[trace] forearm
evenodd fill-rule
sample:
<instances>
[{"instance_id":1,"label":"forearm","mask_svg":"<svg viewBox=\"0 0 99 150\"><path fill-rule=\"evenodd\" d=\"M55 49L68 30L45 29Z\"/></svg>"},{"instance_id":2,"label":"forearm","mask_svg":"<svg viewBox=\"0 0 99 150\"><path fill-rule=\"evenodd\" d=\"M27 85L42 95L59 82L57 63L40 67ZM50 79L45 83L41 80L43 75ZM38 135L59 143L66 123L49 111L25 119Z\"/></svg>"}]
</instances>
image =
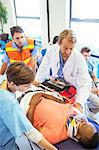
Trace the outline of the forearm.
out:
<instances>
[{"instance_id":1,"label":"forearm","mask_svg":"<svg viewBox=\"0 0 99 150\"><path fill-rule=\"evenodd\" d=\"M7 68L7 64L8 63L4 62L1 67L0 74L1 75L3 75L5 72Z\"/></svg>"},{"instance_id":2,"label":"forearm","mask_svg":"<svg viewBox=\"0 0 99 150\"><path fill-rule=\"evenodd\" d=\"M83 111L86 111L84 110L85 108L85 102L86 104L88 97L89 99L90 92L90 88L82 87L78 89L77 88L77 93L75 97L75 103L79 103L81 106ZM78 106L77 106L77 107L81 108Z\"/></svg>"},{"instance_id":3,"label":"forearm","mask_svg":"<svg viewBox=\"0 0 99 150\"><path fill-rule=\"evenodd\" d=\"M25 134L29 140L37 144L42 140L43 136L36 128L32 127L32 130L28 131L30 132L25 133Z\"/></svg>"},{"instance_id":4,"label":"forearm","mask_svg":"<svg viewBox=\"0 0 99 150\"><path fill-rule=\"evenodd\" d=\"M32 63L31 68L33 71L35 75L36 73L36 67L37 69L36 58L35 57L31 57L31 65Z\"/></svg>"},{"instance_id":5,"label":"forearm","mask_svg":"<svg viewBox=\"0 0 99 150\"><path fill-rule=\"evenodd\" d=\"M38 145L45 150L57 150L57 148L55 148L52 144L47 141L39 131L34 128L33 130L27 133L26 134L27 138Z\"/></svg>"},{"instance_id":6,"label":"forearm","mask_svg":"<svg viewBox=\"0 0 99 150\"><path fill-rule=\"evenodd\" d=\"M81 104L79 103L75 103L74 107L78 109L79 111L83 113L83 108Z\"/></svg>"},{"instance_id":7,"label":"forearm","mask_svg":"<svg viewBox=\"0 0 99 150\"><path fill-rule=\"evenodd\" d=\"M43 150L59 150L57 148L50 143L43 137L39 143L37 144L39 145L43 148L45 149Z\"/></svg>"},{"instance_id":8,"label":"forearm","mask_svg":"<svg viewBox=\"0 0 99 150\"><path fill-rule=\"evenodd\" d=\"M38 86L39 86L40 82L34 80L32 83L33 85Z\"/></svg>"},{"instance_id":9,"label":"forearm","mask_svg":"<svg viewBox=\"0 0 99 150\"><path fill-rule=\"evenodd\" d=\"M96 81L97 83L97 78L94 72L92 74L92 78L95 84Z\"/></svg>"},{"instance_id":10,"label":"forearm","mask_svg":"<svg viewBox=\"0 0 99 150\"><path fill-rule=\"evenodd\" d=\"M97 93L97 89L98 88L95 87L91 88L91 92L94 93L98 94Z\"/></svg>"}]
</instances>

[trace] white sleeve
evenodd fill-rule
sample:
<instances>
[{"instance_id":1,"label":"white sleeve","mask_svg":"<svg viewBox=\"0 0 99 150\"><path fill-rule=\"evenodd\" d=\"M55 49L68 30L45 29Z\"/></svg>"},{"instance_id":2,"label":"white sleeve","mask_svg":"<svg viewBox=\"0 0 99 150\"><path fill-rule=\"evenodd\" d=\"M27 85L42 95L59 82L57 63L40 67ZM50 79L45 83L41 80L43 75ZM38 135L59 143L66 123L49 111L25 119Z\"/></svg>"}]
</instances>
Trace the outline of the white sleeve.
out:
<instances>
[{"instance_id":1,"label":"white sleeve","mask_svg":"<svg viewBox=\"0 0 99 150\"><path fill-rule=\"evenodd\" d=\"M47 49L46 53L39 67L35 77L35 81L42 82L46 80L44 79L49 79L50 75L51 61L51 47L48 48L50 49Z\"/></svg>"},{"instance_id":2,"label":"white sleeve","mask_svg":"<svg viewBox=\"0 0 99 150\"><path fill-rule=\"evenodd\" d=\"M79 65L78 74L77 78L76 79L76 86L77 90L76 101L83 105L85 104L90 94L92 85L91 78L88 72L88 68L86 62L82 60Z\"/></svg>"},{"instance_id":3,"label":"white sleeve","mask_svg":"<svg viewBox=\"0 0 99 150\"><path fill-rule=\"evenodd\" d=\"M30 131L24 134L26 135L28 139L37 144L38 143L40 142L43 137L43 136L37 129L33 127L34 128Z\"/></svg>"},{"instance_id":4,"label":"white sleeve","mask_svg":"<svg viewBox=\"0 0 99 150\"><path fill-rule=\"evenodd\" d=\"M76 102L77 102L84 106L84 104L87 100L91 91L92 84L90 76L88 72L88 69L87 64L85 60L81 54L78 54L74 55L70 61L70 65L72 60L73 61L74 61L74 67L73 65L69 68L68 69L70 73L67 72L67 66L66 66L64 71L65 75L65 79L68 83L69 82L76 87L77 91L76 98ZM73 58L74 56L74 59Z\"/></svg>"}]
</instances>

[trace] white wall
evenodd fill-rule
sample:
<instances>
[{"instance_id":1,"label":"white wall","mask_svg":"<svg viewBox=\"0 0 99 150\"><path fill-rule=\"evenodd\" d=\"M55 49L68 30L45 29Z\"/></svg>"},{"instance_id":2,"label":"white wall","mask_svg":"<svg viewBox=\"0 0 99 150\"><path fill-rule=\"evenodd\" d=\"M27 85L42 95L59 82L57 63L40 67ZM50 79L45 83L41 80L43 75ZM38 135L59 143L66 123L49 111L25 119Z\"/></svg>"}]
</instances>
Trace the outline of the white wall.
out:
<instances>
[{"instance_id":1,"label":"white wall","mask_svg":"<svg viewBox=\"0 0 99 150\"><path fill-rule=\"evenodd\" d=\"M69 28L70 18L70 0L65 0L66 2L66 7L65 12L66 10L65 14L66 14L65 18L66 28Z\"/></svg>"},{"instance_id":2,"label":"white wall","mask_svg":"<svg viewBox=\"0 0 99 150\"><path fill-rule=\"evenodd\" d=\"M49 0L49 23L50 37L50 41L52 41L53 37L57 35L59 35L60 32L66 28L69 28L69 8L70 0ZM40 1L41 3L41 26L42 36L43 48L46 48L48 44L48 29L47 14L47 7L46 0L42 0Z\"/></svg>"},{"instance_id":3,"label":"white wall","mask_svg":"<svg viewBox=\"0 0 99 150\"><path fill-rule=\"evenodd\" d=\"M60 32L66 28L70 27L69 26L68 19L69 21L69 1L71 0L49 0L49 17L50 21L49 19L50 31L50 38L51 42L54 36L59 34ZM46 48L48 45L48 30L47 13L47 6L46 1L48 0L40 0L40 5L41 11L40 9L41 15L41 29L43 48ZM10 32L9 29L11 27L15 25L16 25L16 20L14 8L13 0L3 0L7 7L8 13L8 22L5 26L4 24L4 31L8 33Z\"/></svg>"},{"instance_id":4,"label":"white wall","mask_svg":"<svg viewBox=\"0 0 99 150\"><path fill-rule=\"evenodd\" d=\"M8 14L8 19L7 24L4 25L4 32L6 33L10 33L10 30L9 30L12 26L16 25L16 20L14 8L13 0L5 0L3 1L7 8Z\"/></svg>"},{"instance_id":5,"label":"white wall","mask_svg":"<svg viewBox=\"0 0 99 150\"><path fill-rule=\"evenodd\" d=\"M49 12L50 26L50 39L52 40L54 36L58 35L60 32L66 28L66 0L49 0Z\"/></svg>"},{"instance_id":6,"label":"white wall","mask_svg":"<svg viewBox=\"0 0 99 150\"><path fill-rule=\"evenodd\" d=\"M46 48L48 44L48 30L47 25L48 27L47 17L47 13L46 0L40 0L40 13L41 25L41 29L42 43L42 48Z\"/></svg>"}]
</instances>

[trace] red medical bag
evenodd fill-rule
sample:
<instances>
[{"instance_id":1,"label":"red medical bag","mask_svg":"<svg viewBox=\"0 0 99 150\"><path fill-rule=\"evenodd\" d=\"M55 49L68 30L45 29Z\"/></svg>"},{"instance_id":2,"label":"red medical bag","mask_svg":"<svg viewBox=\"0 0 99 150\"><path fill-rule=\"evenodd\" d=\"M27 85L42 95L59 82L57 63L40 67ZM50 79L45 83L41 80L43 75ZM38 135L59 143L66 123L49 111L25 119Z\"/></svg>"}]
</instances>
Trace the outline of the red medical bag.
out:
<instances>
[{"instance_id":1,"label":"red medical bag","mask_svg":"<svg viewBox=\"0 0 99 150\"><path fill-rule=\"evenodd\" d=\"M52 82L51 80L47 80L45 81L41 84L41 88L42 87L48 88L48 90L53 91L51 90L58 92L59 92L59 93L67 103L74 104L75 101L76 89L74 86L69 84L70 83L65 83L61 81L58 80L58 82Z\"/></svg>"}]
</instances>

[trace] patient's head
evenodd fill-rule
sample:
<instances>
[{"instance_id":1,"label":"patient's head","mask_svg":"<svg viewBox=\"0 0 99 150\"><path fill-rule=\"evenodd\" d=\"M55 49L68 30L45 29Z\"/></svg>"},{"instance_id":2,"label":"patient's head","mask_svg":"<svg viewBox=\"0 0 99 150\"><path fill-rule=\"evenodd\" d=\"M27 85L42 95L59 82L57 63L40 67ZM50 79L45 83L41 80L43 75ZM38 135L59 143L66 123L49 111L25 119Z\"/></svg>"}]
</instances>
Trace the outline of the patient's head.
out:
<instances>
[{"instance_id":1,"label":"patient's head","mask_svg":"<svg viewBox=\"0 0 99 150\"><path fill-rule=\"evenodd\" d=\"M95 127L90 123L84 121L81 121L80 125L79 123L78 131L76 137L79 141L80 143L80 144L89 149L93 149L96 148L99 143L99 134L97 132Z\"/></svg>"},{"instance_id":2,"label":"patient's head","mask_svg":"<svg viewBox=\"0 0 99 150\"><path fill-rule=\"evenodd\" d=\"M84 57L87 62L89 58L91 53L91 49L87 47L83 47L81 50L81 52Z\"/></svg>"},{"instance_id":3,"label":"patient's head","mask_svg":"<svg viewBox=\"0 0 99 150\"><path fill-rule=\"evenodd\" d=\"M8 68L6 73L7 75L7 82L8 80L7 85L9 90L13 92L15 92L17 90L22 91L26 91L30 86L34 79L34 74L32 70L26 65L22 62L14 62L16 63L12 63Z\"/></svg>"}]
</instances>

